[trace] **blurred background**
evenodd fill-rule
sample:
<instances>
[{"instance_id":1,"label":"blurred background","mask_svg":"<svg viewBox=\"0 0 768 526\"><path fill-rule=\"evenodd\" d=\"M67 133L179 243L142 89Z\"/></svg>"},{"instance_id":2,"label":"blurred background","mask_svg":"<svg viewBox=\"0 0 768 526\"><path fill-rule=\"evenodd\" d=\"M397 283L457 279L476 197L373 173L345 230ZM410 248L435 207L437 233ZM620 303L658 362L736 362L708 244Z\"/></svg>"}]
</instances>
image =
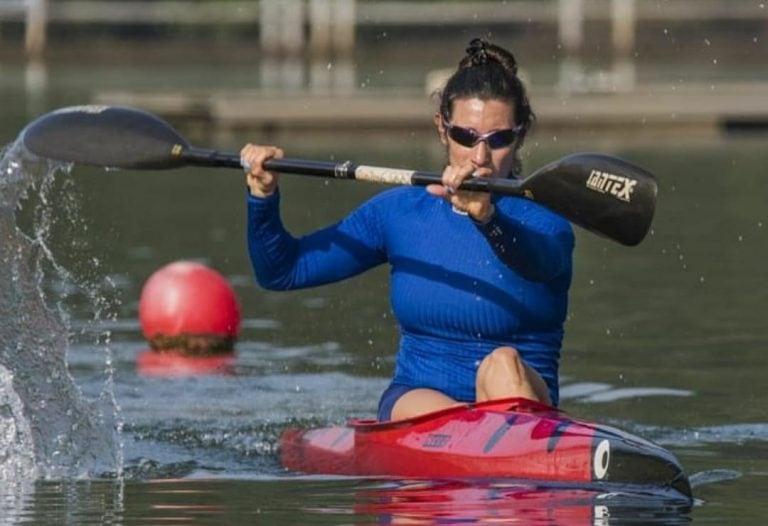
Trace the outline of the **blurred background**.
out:
<instances>
[{"instance_id":1,"label":"blurred background","mask_svg":"<svg viewBox=\"0 0 768 526\"><path fill-rule=\"evenodd\" d=\"M672 449L696 480L694 520L749 525L766 519L761 497L768 488L768 432L766 371L768 250L765 172L768 125L768 9L761 0L542 0L430 1L315 0L206 1L0 0L0 137L9 144L29 120L63 105L126 104L155 112L176 126L194 145L236 152L246 141L280 144L290 156L439 171L445 156L433 130L434 92L462 57L467 43L478 35L508 48L517 56L538 120L522 151L526 173L573 151L601 151L631 160L656 174L661 192L652 232L640 246L627 249L578 229L575 273L562 358L562 407L571 413L624 427ZM116 172L78 166L23 198L14 218L19 229L45 242L57 265L48 265L42 284L48 303L65 311L68 368L86 397L115 396L128 487L39 484L14 500L0 499L0 516L61 518L103 516L199 521L198 498L224 503L211 516L241 522L258 513L276 523L334 523L376 520L388 514L354 511L381 488L362 482L284 480L274 446L283 427L343 422L349 416L371 416L392 369L398 335L388 304L387 268L378 269L352 281L305 291L272 294L255 285L245 249L244 184L239 171L193 168L163 172ZM234 375L202 378L149 378L135 371L135 358L146 349L136 313L142 285L156 268L180 258L201 261L223 273L236 288L244 317ZM374 185L283 177L283 219L297 236L330 223L382 188ZM455 510L454 519L485 518L494 492ZM16 316L17 304L7 301L2 316ZM664 508L655 504L642 512L646 520ZM167 486L141 482L171 478ZM672 510L673 520L689 520Z\"/></svg>"},{"instance_id":2,"label":"blurred background","mask_svg":"<svg viewBox=\"0 0 768 526\"><path fill-rule=\"evenodd\" d=\"M543 128L594 130L613 125L631 128L633 133L678 128L697 135L764 127L765 104L761 82L766 79L766 7L757 0L615 0L397 1L334 0L189 1L3 0L0 4L0 55L5 89L21 81L28 100L21 107L32 115L60 102L135 103L174 119L197 122L214 132L248 128L274 132L292 126L305 129L308 125L371 130L392 127L425 127L431 124L421 116L426 100L457 61L468 39L479 35L513 48L531 88Z\"/></svg>"}]
</instances>

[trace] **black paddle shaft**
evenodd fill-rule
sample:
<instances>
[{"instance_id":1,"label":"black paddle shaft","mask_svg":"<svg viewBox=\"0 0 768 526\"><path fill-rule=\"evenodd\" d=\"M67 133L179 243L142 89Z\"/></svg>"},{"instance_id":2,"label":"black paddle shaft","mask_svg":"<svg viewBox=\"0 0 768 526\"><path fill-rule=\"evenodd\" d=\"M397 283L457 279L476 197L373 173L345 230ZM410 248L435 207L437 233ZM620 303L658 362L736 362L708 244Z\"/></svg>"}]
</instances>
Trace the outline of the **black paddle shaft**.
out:
<instances>
[{"instance_id":1,"label":"black paddle shaft","mask_svg":"<svg viewBox=\"0 0 768 526\"><path fill-rule=\"evenodd\" d=\"M340 163L321 161L285 158L267 160L264 167L270 171L320 177L367 181L389 184L397 183L424 186L431 184L442 184L442 174L437 172L404 170L369 166L355 164L348 161ZM237 154L187 146L180 154L186 164L217 167L242 168L241 159ZM509 195L524 195L525 191L519 181L498 179L474 178L466 181L459 188L463 190L493 192ZM404 179L404 182L395 180L396 175Z\"/></svg>"},{"instance_id":2,"label":"black paddle shaft","mask_svg":"<svg viewBox=\"0 0 768 526\"><path fill-rule=\"evenodd\" d=\"M627 245L636 245L644 238L650 227L655 209L657 186L655 179L650 173L622 159L600 153L575 153L542 167L525 179L473 178L464 182L459 189L525 197L553 210L572 222L590 231ZM192 165L235 168L242 169L239 154L194 148L167 122L148 112L132 108L108 106L79 106L60 109L40 117L25 127L21 134L22 143L33 154L54 160L115 168L156 170ZM379 183L418 185L441 184L441 174L437 173L328 162L293 159L271 159L264 165L268 170L305 175L370 181Z\"/></svg>"}]
</instances>

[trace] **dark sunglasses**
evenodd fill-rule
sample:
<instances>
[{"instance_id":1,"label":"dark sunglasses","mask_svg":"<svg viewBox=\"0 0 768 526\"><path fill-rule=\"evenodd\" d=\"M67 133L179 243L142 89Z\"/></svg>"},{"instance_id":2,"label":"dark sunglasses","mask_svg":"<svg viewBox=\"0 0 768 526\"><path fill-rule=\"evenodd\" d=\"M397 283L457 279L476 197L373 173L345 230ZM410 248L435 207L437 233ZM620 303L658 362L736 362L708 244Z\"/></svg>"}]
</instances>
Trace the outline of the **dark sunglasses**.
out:
<instances>
[{"instance_id":1,"label":"dark sunglasses","mask_svg":"<svg viewBox=\"0 0 768 526\"><path fill-rule=\"evenodd\" d=\"M448 136L457 143L465 147L472 147L482 141L486 142L490 149L498 149L510 146L517 140L523 128L519 125L513 128L494 131L484 134L480 134L473 130L456 125L449 122L442 116L443 124L447 131Z\"/></svg>"}]
</instances>

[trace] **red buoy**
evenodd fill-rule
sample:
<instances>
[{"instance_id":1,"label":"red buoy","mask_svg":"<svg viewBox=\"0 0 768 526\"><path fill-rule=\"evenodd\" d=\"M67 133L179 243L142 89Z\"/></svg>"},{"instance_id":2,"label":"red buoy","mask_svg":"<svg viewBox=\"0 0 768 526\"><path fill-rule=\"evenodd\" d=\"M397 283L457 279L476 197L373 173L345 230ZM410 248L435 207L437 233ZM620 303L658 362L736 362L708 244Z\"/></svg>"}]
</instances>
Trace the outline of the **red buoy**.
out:
<instances>
[{"instance_id":1,"label":"red buoy","mask_svg":"<svg viewBox=\"0 0 768 526\"><path fill-rule=\"evenodd\" d=\"M160 268L147 281L142 290L139 306L139 317L143 334L154 351L173 351L178 354L193 356L208 356L233 352L240 325L240 308L232 287L222 275L203 264L187 261L177 261Z\"/></svg>"}]
</instances>

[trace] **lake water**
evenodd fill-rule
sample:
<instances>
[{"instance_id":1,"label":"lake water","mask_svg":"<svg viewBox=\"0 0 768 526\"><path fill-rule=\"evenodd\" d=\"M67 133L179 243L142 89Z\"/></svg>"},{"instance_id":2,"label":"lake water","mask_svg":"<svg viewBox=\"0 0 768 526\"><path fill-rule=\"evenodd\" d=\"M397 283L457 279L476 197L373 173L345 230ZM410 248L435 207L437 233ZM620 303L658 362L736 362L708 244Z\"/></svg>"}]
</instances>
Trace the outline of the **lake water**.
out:
<instances>
[{"instance_id":1,"label":"lake water","mask_svg":"<svg viewBox=\"0 0 768 526\"><path fill-rule=\"evenodd\" d=\"M704 140L604 137L531 137L525 161L528 171L573 151L601 151L630 159L656 174L661 189L652 233L639 247L627 248L578 230L575 276L562 361L562 408L573 414L622 427L664 445L677 456L693 479L695 506L640 495L606 496L570 488L536 487L518 482L401 481L298 476L281 470L276 442L285 426L339 423L351 416L371 417L392 368L397 336L389 308L386 268L345 283L291 293L266 292L254 283L245 251L244 184L238 171L193 168L166 172L113 172L76 166L51 176L40 165L11 166L8 154L3 158L2 215L3 252L0 383L0 438L22 437L1 452L0 519L4 524L187 523L343 524L514 521L575 524L680 523L757 524L768 518L762 497L768 489L768 415L765 410L768 331L765 312L768 301L768 209L765 205L764 136ZM146 349L138 321L138 298L144 281L160 266L180 258L201 261L222 272L232 283L241 302L244 321L232 374L176 378L139 375L135 358ZM347 159L386 166L438 169L443 156L430 133L368 135L358 132L331 148L308 141L288 145L291 157ZM284 221L297 234L331 222L382 188L359 183L316 180L284 176ZM0 136L9 143L30 118L64 103L87 102L87 89L54 69L50 92L38 100L7 80ZM222 138L196 133L197 145L236 150L248 137L234 133ZM27 444L50 440L39 451L46 463L36 465ZM24 378L28 389L10 389L12 377ZM22 79L23 71L10 67L11 78Z\"/></svg>"}]
</instances>

